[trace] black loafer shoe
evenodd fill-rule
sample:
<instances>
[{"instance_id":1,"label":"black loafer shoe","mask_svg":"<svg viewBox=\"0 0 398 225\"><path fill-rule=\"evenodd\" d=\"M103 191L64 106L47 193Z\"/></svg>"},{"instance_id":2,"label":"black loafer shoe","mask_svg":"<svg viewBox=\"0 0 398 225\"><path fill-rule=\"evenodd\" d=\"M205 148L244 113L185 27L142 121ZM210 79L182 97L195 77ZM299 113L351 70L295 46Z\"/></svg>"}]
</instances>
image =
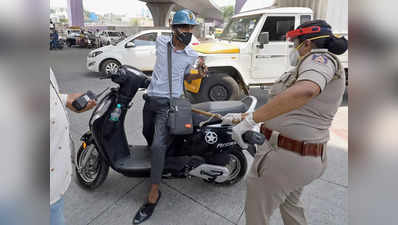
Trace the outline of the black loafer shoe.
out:
<instances>
[{"instance_id":1,"label":"black loafer shoe","mask_svg":"<svg viewBox=\"0 0 398 225\"><path fill-rule=\"evenodd\" d=\"M161 197L161 193L159 190L159 195L157 200L156 203L145 203L138 211L135 216L133 220L133 225L136 225L141 223L145 221L150 218L153 213L153 212Z\"/></svg>"}]
</instances>

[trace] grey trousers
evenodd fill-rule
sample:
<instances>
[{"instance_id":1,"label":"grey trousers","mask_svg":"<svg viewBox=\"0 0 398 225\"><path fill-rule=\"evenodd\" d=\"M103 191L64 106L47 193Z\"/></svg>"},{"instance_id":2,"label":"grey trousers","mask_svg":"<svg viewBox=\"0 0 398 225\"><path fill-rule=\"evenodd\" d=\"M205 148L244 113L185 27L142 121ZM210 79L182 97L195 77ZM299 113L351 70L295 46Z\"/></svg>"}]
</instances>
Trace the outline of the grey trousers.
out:
<instances>
[{"instance_id":1,"label":"grey trousers","mask_svg":"<svg viewBox=\"0 0 398 225\"><path fill-rule=\"evenodd\" d=\"M304 187L316 179L322 176L327 166L326 151L322 157L302 156L298 154L272 145L267 140L263 145L258 147L258 151L248 175L247 180L246 213L246 225L269 225L271 216L275 209L280 208L282 218L285 225L308 225L305 217L303 205L300 200L301 195Z\"/></svg>"},{"instance_id":2,"label":"grey trousers","mask_svg":"<svg viewBox=\"0 0 398 225\"><path fill-rule=\"evenodd\" d=\"M160 184L161 178L165 163L165 159L167 151L173 140L173 136L169 134L169 131L167 125L168 120L169 100L168 98L148 96L145 99L145 103L143 111L143 134L147 141L149 148L151 151L151 184Z\"/></svg>"}]
</instances>

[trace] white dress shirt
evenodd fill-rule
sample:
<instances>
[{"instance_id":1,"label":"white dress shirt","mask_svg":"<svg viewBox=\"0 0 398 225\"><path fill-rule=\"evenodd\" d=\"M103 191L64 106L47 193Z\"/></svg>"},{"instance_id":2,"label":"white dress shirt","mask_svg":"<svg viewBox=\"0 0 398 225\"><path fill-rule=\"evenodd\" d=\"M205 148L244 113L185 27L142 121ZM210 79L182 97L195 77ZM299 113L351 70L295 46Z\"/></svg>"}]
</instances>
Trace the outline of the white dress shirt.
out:
<instances>
[{"instance_id":1,"label":"white dress shirt","mask_svg":"<svg viewBox=\"0 0 398 225\"><path fill-rule=\"evenodd\" d=\"M69 132L69 123L66 108L65 110L67 95L65 94L59 94L59 89L55 77L51 68L50 69L50 204L52 204L59 200L64 194L68 188L70 183L72 174L71 151L72 146Z\"/></svg>"}]
</instances>

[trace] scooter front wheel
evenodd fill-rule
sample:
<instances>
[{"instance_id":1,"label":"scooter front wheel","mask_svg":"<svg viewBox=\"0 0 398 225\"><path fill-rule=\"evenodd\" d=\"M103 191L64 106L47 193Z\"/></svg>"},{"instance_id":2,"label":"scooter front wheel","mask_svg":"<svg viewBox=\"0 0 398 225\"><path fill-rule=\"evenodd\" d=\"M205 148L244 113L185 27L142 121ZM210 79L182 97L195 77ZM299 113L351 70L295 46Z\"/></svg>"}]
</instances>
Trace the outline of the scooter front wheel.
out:
<instances>
[{"instance_id":1,"label":"scooter front wheel","mask_svg":"<svg viewBox=\"0 0 398 225\"><path fill-rule=\"evenodd\" d=\"M93 190L100 186L106 179L109 172L109 166L99 153L95 144L91 144L84 147L82 143L77 153L77 158L76 162L77 166L75 166L77 180L79 185L83 188Z\"/></svg>"}]
</instances>

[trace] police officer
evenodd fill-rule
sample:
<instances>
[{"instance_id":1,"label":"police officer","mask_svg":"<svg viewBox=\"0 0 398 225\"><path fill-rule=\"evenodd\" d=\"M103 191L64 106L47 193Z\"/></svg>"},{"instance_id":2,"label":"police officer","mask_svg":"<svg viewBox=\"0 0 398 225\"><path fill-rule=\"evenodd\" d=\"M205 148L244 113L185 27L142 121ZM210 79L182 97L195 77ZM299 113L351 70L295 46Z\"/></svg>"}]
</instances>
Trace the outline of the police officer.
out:
<instances>
[{"instance_id":1,"label":"police officer","mask_svg":"<svg viewBox=\"0 0 398 225\"><path fill-rule=\"evenodd\" d=\"M225 124L237 119L244 119L233 128L233 138L243 147L247 147L240 137L244 132L251 129L258 123L262 123L261 132L268 138L263 145L259 147L247 179L246 214L247 225L269 225L270 218L275 209L279 208L285 225L291 225L296 224L303 225L307 224L302 204L300 198L304 187L320 177L324 173L326 166L326 144L329 138L329 128L342 99L345 87L345 75L341 64L336 56L344 53L347 49L347 41L344 37L339 38L332 34L331 27L328 23L322 20L313 20L302 24L297 29L287 33L288 40L294 43L294 47L289 55L289 60L294 69L282 75L278 81L271 87L271 97L267 104L250 114L227 114L224 118Z\"/></svg>"},{"instance_id":2,"label":"police officer","mask_svg":"<svg viewBox=\"0 0 398 225\"><path fill-rule=\"evenodd\" d=\"M183 93L184 85L182 81L198 79L203 77L207 69L203 61L199 60L198 68L205 68L200 70L198 74L191 74L190 71L198 57L198 53L192 49L190 45L193 27L197 25L194 14L190 10L184 9L176 12L173 18L171 25L173 32L172 37L168 36L159 36L156 41L156 61L151 82L147 90L147 95L145 95L145 103L143 111L143 134L146 139L151 152L151 188L149 193L147 202L139 209L133 221L133 224L138 224L148 219L152 214L161 196L159 186L165 162L166 151L174 139L169 133L167 125L169 105L169 96L168 55L168 44L170 41L172 48L172 97L180 97Z\"/></svg>"}]
</instances>

